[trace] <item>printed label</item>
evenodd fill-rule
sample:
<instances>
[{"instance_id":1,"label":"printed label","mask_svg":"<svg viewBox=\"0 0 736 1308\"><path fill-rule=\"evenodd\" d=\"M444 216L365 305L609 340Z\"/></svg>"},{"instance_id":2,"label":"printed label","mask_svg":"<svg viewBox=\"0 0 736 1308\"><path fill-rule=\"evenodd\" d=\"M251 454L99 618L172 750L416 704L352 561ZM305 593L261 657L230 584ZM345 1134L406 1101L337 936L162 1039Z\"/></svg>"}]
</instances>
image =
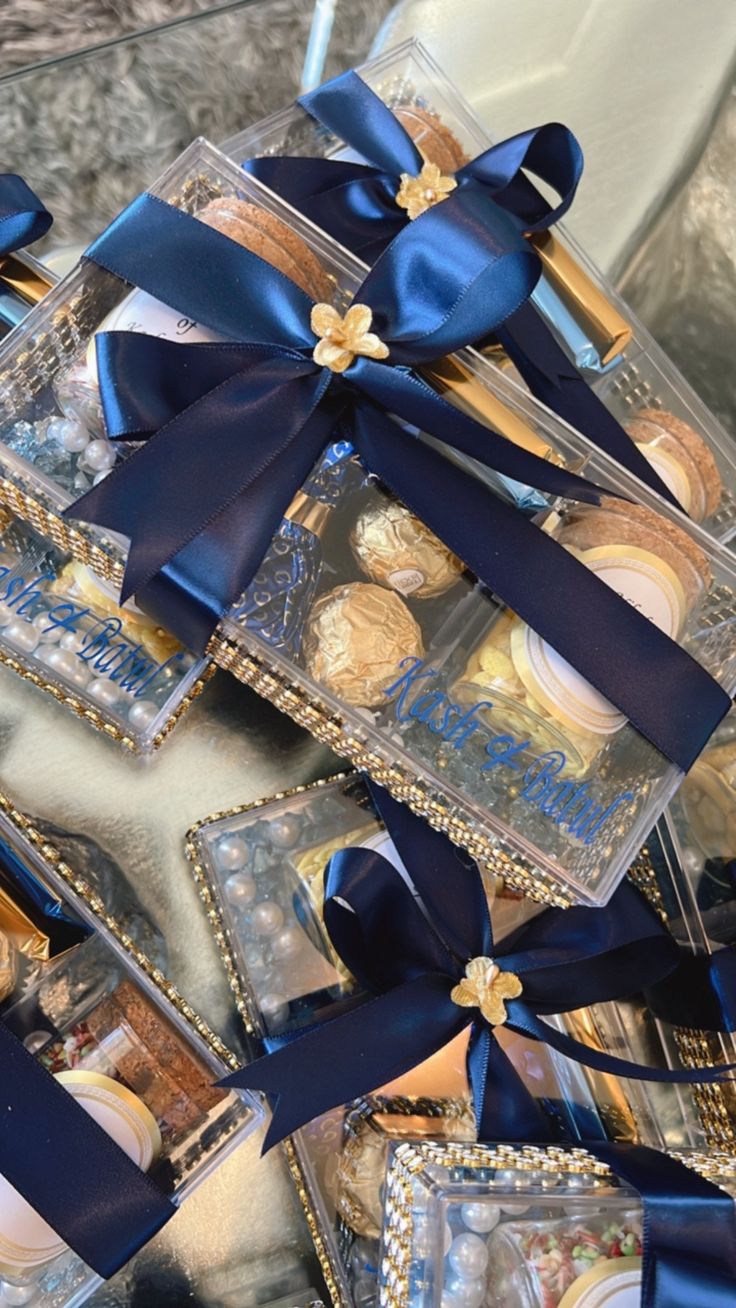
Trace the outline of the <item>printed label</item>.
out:
<instances>
[{"instance_id":1,"label":"printed label","mask_svg":"<svg viewBox=\"0 0 736 1308\"><path fill-rule=\"evenodd\" d=\"M126 1087L102 1074L74 1070L58 1073L57 1078L87 1112L142 1170L148 1170L160 1148L160 1136L156 1122L142 1100ZM17 1274L47 1262L64 1252L66 1247L53 1230L7 1180L0 1175L0 1271L7 1275Z\"/></svg>"},{"instance_id":2,"label":"printed label","mask_svg":"<svg viewBox=\"0 0 736 1308\"><path fill-rule=\"evenodd\" d=\"M550 713L570 729L597 735L612 735L625 725L626 718L542 638L524 624L518 623L512 628L511 651L516 671L530 695ZM580 560L614 590L669 636L676 637L681 629L686 609L685 595L681 583L672 569L658 557L645 550L627 546L623 555L621 546L610 544L581 552Z\"/></svg>"},{"instance_id":3,"label":"printed label","mask_svg":"<svg viewBox=\"0 0 736 1308\"><path fill-rule=\"evenodd\" d=\"M95 335L105 331L121 331L140 332L168 340L192 343L217 341L223 338L143 291L137 290L129 296L106 317L90 340L87 350L87 364L92 373L96 375L96 358Z\"/></svg>"},{"instance_id":4,"label":"printed label","mask_svg":"<svg viewBox=\"0 0 736 1308\"><path fill-rule=\"evenodd\" d=\"M407 568L393 571L387 577L388 584L393 589L404 595L410 595L425 584L425 575L418 569Z\"/></svg>"}]
</instances>

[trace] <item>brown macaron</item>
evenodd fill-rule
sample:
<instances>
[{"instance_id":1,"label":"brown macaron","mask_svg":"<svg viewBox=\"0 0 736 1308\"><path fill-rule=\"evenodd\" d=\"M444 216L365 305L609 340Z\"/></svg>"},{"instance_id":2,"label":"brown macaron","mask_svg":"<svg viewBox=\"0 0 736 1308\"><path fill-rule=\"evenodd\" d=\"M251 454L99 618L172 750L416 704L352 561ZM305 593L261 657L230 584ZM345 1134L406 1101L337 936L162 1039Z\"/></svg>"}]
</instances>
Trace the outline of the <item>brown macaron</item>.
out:
<instances>
[{"instance_id":1,"label":"brown macaron","mask_svg":"<svg viewBox=\"0 0 736 1308\"><path fill-rule=\"evenodd\" d=\"M451 175L469 161L459 142L452 132L437 115L423 108L413 106L396 108L395 114L415 143L426 161L436 164L442 174Z\"/></svg>"},{"instance_id":2,"label":"brown macaron","mask_svg":"<svg viewBox=\"0 0 736 1308\"><path fill-rule=\"evenodd\" d=\"M290 279L315 301L331 303L334 296L334 287L324 268L304 240L284 222L269 211L249 202L233 197L223 196L210 201L196 214L197 218L263 259Z\"/></svg>"},{"instance_id":3,"label":"brown macaron","mask_svg":"<svg viewBox=\"0 0 736 1308\"><path fill-rule=\"evenodd\" d=\"M571 509L565 525L556 536L560 543L584 550L607 544L628 544L643 549L660 558L670 566L682 582L690 608L700 599L701 587L706 590L710 587L712 576L707 556L697 543L675 523L646 506L612 498L605 500L600 508L585 506Z\"/></svg>"},{"instance_id":4,"label":"brown macaron","mask_svg":"<svg viewBox=\"0 0 736 1308\"><path fill-rule=\"evenodd\" d=\"M703 518L709 517L719 506L723 489L722 479L712 451L697 431L686 422L666 410L645 409L638 412L633 420L626 423L626 431L637 443L648 444L653 440L652 426L655 426L674 440L694 466L702 484L705 501ZM688 471L687 462L683 461L684 471Z\"/></svg>"}]
</instances>

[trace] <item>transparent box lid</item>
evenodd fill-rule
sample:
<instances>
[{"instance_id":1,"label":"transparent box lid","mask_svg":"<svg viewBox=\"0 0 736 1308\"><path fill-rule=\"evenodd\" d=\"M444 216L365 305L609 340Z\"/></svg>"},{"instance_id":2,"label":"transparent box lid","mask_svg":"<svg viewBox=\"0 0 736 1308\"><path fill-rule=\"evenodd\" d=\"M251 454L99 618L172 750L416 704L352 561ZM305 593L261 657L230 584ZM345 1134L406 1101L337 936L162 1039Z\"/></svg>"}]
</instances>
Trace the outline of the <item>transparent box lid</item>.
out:
<instances>
[{"instance_id":1,"label":"transparent box lid","mask_svg":"<svg viewBox=\"0 0 736 1308\"><path fill-rule=\"evenodd\" d=\"M220 625L211 647L214 660L257 687L341 754L366 768L421 812L432 811L454 839L528 893L557 902L605 902L682 778L680 772L528 628L492 598L452 553L360 466L344 440L331 445L290 507L253 583ZM584 473L615 496L597 508L540 500L540 525L650 614L732 693L736 683L735 570L731 554L521 392L514 410L561 463ZM104 324L143 328L178 339L213 335L83 261L0 347L0 385L5 400L0 426L0 466L14 506L43 518L45 532L102 576L120 583L126 543L119 536L58 515L75 499L75 466L51 472L27 431L69 404L103 450L111 446L95 428L94 332ZM299 240L315 291L345 308L364 278L362 266L205 142L196 142L151 189L196 214L214 201L255 205L282 233ZM493 366L465 351L456 358L484 389ZM94 460L130 456L126 447ZM22 423L22 450L15 447L17 424ZM489 489L507 495L489 475Z\"/></svg>"}]
</instances>

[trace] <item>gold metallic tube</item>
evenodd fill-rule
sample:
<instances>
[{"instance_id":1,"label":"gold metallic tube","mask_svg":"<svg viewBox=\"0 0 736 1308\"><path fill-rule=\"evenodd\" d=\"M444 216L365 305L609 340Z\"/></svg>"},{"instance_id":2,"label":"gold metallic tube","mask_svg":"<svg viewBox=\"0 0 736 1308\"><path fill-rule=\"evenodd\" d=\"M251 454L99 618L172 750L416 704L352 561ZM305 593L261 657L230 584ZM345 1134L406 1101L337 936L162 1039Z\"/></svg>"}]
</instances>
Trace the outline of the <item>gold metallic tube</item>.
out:
<instances>
[{"instance_id":1,"label":"gold metallic tube","mask_svg":"<svg viewBox=\"0 0 736 1308\"><path fill-rule=\"evenodd\" d=\"M0 282L12 290L30 305L38 303L55 284L55 278L49 273L34 259L20 257L14 253L0 259Z\"/></svg>"},{"instance_id":2,"label":"gold metallic tube","mask_svg":"<svg viewBox=\"0 0 736 1308\"><path fill-rule=\"evenodd\" d=\"M640 1133L634 1112L628 1101L623 1085L618 1077L588 1068L584 1069L602 1119L610 1138L631 1143L640 1142ZM568 1033L576 1040L601 1053L611 1052L606 1048L592 1012L587 1008L565 1014L564 1020Z\"/></svg>"},{"instance_id":3,"label":"gold metallic tube","mask_svg":"<svg viewBox=\"0 0 736 1308\"><path fill-rule=\"evenodd\" d=\"M629 344L632 338L632 329L571 254L550 230L531 234L529 239L542 261L545 275L581 325L585 325L604 365L609 362Z\"/></svg>"},{"instance_id":4,"label":"gold metallic tube","mask_svg":"<svg viewBox=\"0 0 736 1308\"><path fill-rule=\"evenodd\" d=\"M423 370L428 379L436 386L440 393L449 391L461 404L463 408L488 421L493 429L520 447L547 459L552 459L553 451L527 423L493 394L456 358L446 358Z\"/></svg>"}]
</instances>

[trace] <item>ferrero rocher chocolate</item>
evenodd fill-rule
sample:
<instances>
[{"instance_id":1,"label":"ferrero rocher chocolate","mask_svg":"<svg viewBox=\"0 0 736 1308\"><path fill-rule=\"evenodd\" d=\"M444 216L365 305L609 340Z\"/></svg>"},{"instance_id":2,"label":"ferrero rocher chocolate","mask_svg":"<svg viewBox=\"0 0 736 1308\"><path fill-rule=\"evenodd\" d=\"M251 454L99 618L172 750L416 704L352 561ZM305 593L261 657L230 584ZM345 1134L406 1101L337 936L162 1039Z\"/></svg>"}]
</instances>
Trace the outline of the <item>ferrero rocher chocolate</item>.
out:
<instances>
[{"instance_id":1,"label":"ferrero rocher chocolate","mask_svg":"<svg viewBox=\"0 0 736 1308\"><path fill-rule=\"evenodd\" d=\"M372 707L381 703L385 689L395 680L400 661L409 656L423 657L423 643L420 628L404 602L396 593L374 584L350 583L338 587L319 598L311 613L305 634L304 653L307 670L323 686L345 702L354 706Z\"/></svg>"},{"instance_id":2,"label":"ferrero rocher chocolate","mask_svg":"<svg viewBox=\"0 0 736 1308\"><path fill-rule=\"evenodd\" d=\"M352 530L350 540L354 555L362 570L374 581L406 595L425 598L441 594L457 581L465 565L409 510L397 501L383 500L367 507L359 516Z\"/></svg>"}]
</instances>

